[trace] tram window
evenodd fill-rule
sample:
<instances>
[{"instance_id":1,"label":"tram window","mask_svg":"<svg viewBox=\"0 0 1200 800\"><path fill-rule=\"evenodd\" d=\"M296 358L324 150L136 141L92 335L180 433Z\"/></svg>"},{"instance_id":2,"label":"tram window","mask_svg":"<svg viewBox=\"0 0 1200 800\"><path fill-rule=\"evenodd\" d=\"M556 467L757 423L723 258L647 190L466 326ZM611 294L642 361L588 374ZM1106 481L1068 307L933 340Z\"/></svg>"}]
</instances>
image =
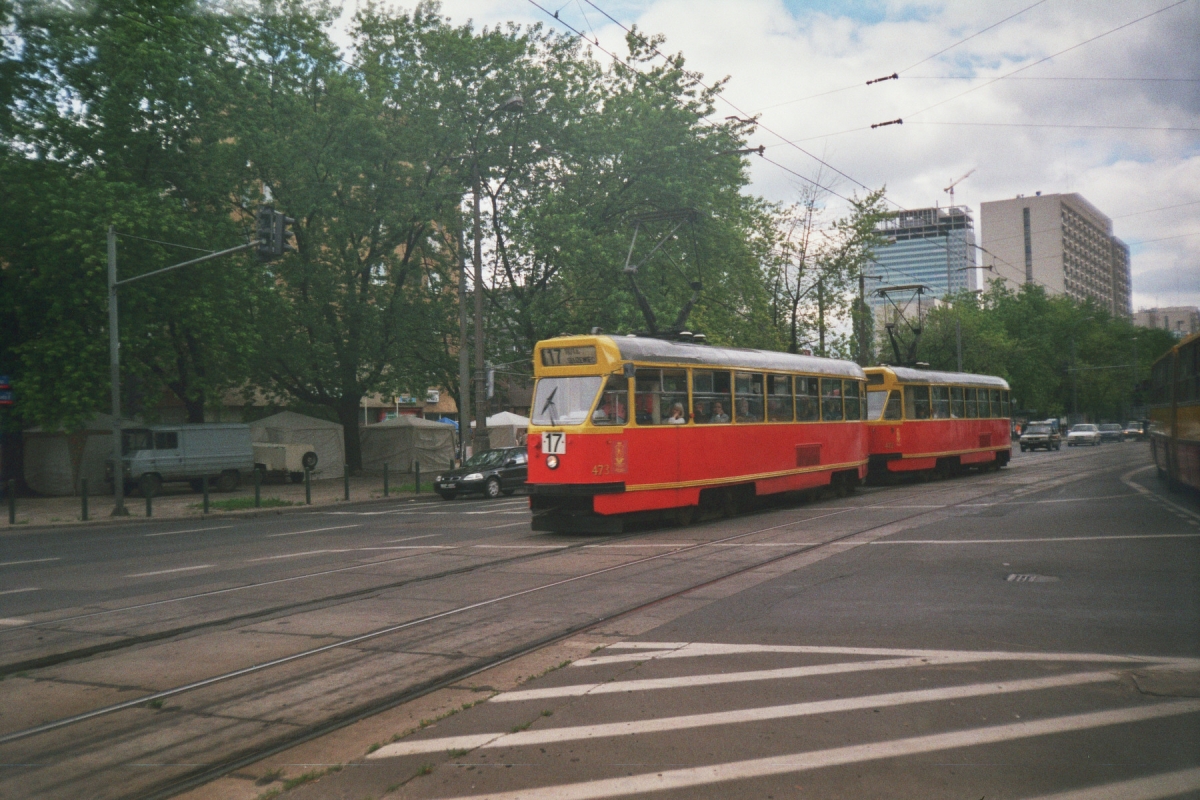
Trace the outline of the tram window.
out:
<instances>
[{"instance_id":1,"label":"tram window","mask_svg":"<svg viewBox=\"0 0 1200 800\"><path fill-rule=\"evenodd\" d=\"M844 419L842 388L842 381L838 379L821 378L821 408L823 421L840 421Z\"/></svg>"},{"instance_id":2,"label":"tram window","mask_svg":"<svg viewBox=\"0 0 1200 800\"><path fill-rule=\"evenodd\" d=\"M819 379L800 376L796 376L794 380L797 421L818 421L820 417L819 388Z\"/></svg>"},{"instance_id":3,"label":"tram window","mask_svg":"<svg viewBox=\"0 0 1200 800\"><path fill-rule=\"evenodd\" d=\"M637 424L642 425L681 424L687 422L687 409L686 370L637 369L636 374L635 410Z\"/></svg>"},{"instance_id":4,"label":"tram window","mask_svg":"<svg viewBox=\"0 0 1200 800\"><path fill-rule=\"evenodd\" d=\"M693 402L695 421L702 424L712 424L727 423L731 421L732 398L730 373L696 370L692 372L693 386Z\"/></svg>"},{"instance_id":5,"label":"tram window","mask_svg":"<svg viewBox=\"0 0 1200 800\"><path fill-rule=\"evenodd\" d=\"M778 422L782 421L789 422L793 420L793 403L791 381L791 376L767 374L766 378L767 396L767 421Z\"/></svg>"},{"instance_id":6,"label":"tram window","mask_svg":"<svg viewBox=\"0 0 1200 800\"><path fill-rule=\"evenodd\" d=\"M735 373L735 395L736 405L735 422L763 422L763 400L764 376L759 373L740 373Z\"/></svg>"},{"instance_id":7,"label":"tram window","mask_svg":"<svg viewBox=\"0 0 1200 800\"><path fill-rule=\"evenodd\" d=\"M998 418L1002 416L1000 394L1000 390L996 389L991 389L989 392L991 404L991 418Z\"/></svg>"},{"instance_id":8,"label":"tram window","mask_svg":"<svg viewBox=\"0 0 1200 800\"><path fill-rule=\"evenodd\" d=\"M873 421L883 419L883 413L887 404L889 392L886 390L868 390L867 395L867 419Z\"/></svg>"},{"instance_id":9,"label":"tram window","mask_svg":"<svg viewBox=\"0 0 1200 800\"><path fill-rule=\"evenodd\" d=\"M848 420L859 420L861 414L860 405L860 382L853 380L845 380L843 383L844 397L845 417Z\"/></svg>"},{"instance_id":10,"label":"tram window","mask_svg":"<svg viewBox=\"0 0 1200 800\"><path fill-rule=\"evenodd\" d=\"M1009 390L1001 390L1001 418L1010 418L1010 405Z\"/></svg>"},{"instance_id":11,"label":"tram window","mask_svg":"<svg viewBox=\"0 0 1200 800\"><path fill-rule=\"evenodd\" d=\"M592 422L596 425L625 425L628 420L627 408L628 404L628 379L622 376L609 376L603 390L598 405L592 416Z\"/></svg>"},{"instance_id":12,"label":"tram window","mask_svg":"<svg viewBox=\"0 0 1200 800\"><path fill-rule=\"evenodd\" d=\"M919 386L909 385L904 387L906 414L906 418L911 419L925 420L930 418L930 401L929 386L923 385Z\"/></svg>"},{"instance_id":13,"label":"tram window","mask_svg":"<svg viewBox=\"0 0 1200 800\"><path fill-rule=\"evenodd\" d=\"M950 387L950 417L956 419L965 417L964 389L961 387Z\"/></svg>"},{"instance_id":14,"label":"tram window","mask_svg":"<svg viewBox=\"0 0 1200 800\"><path fill-rule=\"evenodd\" d=\"M901 420L903 416L902 410L901 396L899 390L892 390L889 394L883 417L886 420Z\"/></svg>"},{"instance_id":15,"label":"tram window","mask_svg":"<svg viewBox=\"0 0 1200 800\"><path fill-rule=\"evenodd\" d=\"M943 386L931 386L932 402L932 417L935 419L946 419L950 418L950 410L949 387Z\"/></svg>"},{"instance_id":16,"label":"tram window","mask_svg":"<svg viewBox=\"0 0 1200 800\"><path fill-rule=\"evenodd\" d=\"M966 418L978 418L977 390L973 388L965 388L965 395Z\"/></svg>"}]
</instances>

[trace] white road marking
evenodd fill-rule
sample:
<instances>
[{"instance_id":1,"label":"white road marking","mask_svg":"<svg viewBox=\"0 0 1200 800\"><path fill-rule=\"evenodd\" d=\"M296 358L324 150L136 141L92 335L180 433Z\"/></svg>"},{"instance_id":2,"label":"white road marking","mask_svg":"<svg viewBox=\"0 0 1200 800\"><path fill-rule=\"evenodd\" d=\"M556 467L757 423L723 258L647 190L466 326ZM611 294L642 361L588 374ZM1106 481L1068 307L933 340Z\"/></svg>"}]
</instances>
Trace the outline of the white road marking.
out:
<instances>
[{"instance_id":1,"label":"white road marking","mask_svg":"<svg viewBox=\"0 0 1200 800\"><path fill-rule=\"evenodd\" d=\"M869 542L872 545L938 544L943 545L974 544L1040 543L1144 539L1197 538L1200 534L1192 533L1183 534L1140 534L1093 536L1024 538L971 539L949 540L880 540Z\"/></svg>"},{"instance_id":2,"label":"white road marking","mask_svg":"<svg viewBox=\"0 0 1200 800\"><path fill-rule=\"evenodd\" d=\"M352 524L350 525L345 525L305 530L272 534L264 538L272 538L297 535L303 534L343 529L361 527L361 524Z\"/></svg>"},{"instance_id":3,"label":"white road marking","mask_svg":"<svg viewBox=\"0 0 1200 800\"><path fill-rule=\"evenodd\" d=\"M787 645L737 644L691 642L661 642L627 641L608 645L606 650L629 649L639 651L655 651L583 658L572 662L572 666L582 666L654 659L763 653L874 656L935 659L968 656L970 661L1063 661L1071 663L1117 663L1145 665L1161 663L1170 663L1178 666L1187 665L1200 669L1200 659L1180 659L1093 653L1055 652L980 651Z\"/></svg>"},{"instance_id":4,"label":"white road marking","mask_svg":"<svg viewBox=\"0 0 1200 800\"><path fill-rule=\"evenodd\" d=\"M473 545L473 548L480 549L565 549L570 547L570 545Z\"/></svg>"},{"instance_id":5,"label":"white road marking","mask_svg":"<svg viewBox=\"0 0 1200 800\"><path fill-rule=\"evenodd\" d=\"M1137 496L1133 494L1120 494L1100 497L1088 497L1070 498L1050 499L1027 501L1005 501L990 503L960 503L960 507L991 507L1005 505L1048 504L1079 502L1093 502L1111 500L1123 500L1124 498Z\"/></svg>"},{"instance_id":6,"label":"white road marking","mask_svg":"<svg viewBox=\"0 0 1200 800\"><path fill-rule=\"evenodd\" d=\"M31 624L30 620L14 618L0 618L0 626L19 626ZM5 594L5 592L0 592L0 594Z\"/></svg>"},{"instance_id":7,"label":"white road marking","mask_svg":"<svg viewBox=\"0 0 1200 800\"><path fill-rule=\"evenodd\" d=\"M607 544L603 545L595 544L582 546L586 549L644 548L668 548L689 547L705 543L699 542L670 542L666 543L642 544Z\"/></svg>"},{"instance_id":8,"label":"white road marking","mask_svg":"<svg viewBox=\"0 0 1200 800\"><path fill-rule=\"evenodd\" d=\"M1154 464L1132 470L1122 475L1120 479L1124 484L1138 493L1144 498L1164 504L1177 512L1185 514L1189 518L1200 521L1200 515L1164 497L1159 496L1150 490L1133 481L1132 476L1141 472L1156 469Z\"/></svg>"},{"instance_id":9,"label":"white road marking","mask_svg":"<svg viewBox=\"0 0 1200 800\"><path fill-rule=\"evenodd\" d=\"M483 530L492 530L511 527L529 524L525 521L516 522L500 525L492 526L488 526L481 529Z\"/></svg>"},{"instance_id":10,"label":"white road marking","mask_svg":"<svg viewBox=\"0 0 1200 800\"><path fill-rule=\"evenodd\" d=\"M1200 699L1151 704L1127 709L1087 713L873 743L652 773L485 795L492 800L592 800L709 785L722 782L795 773L810 770L982 745L1132 723L1200 712ZM481 795L461 800L475 800Z\"/></svg>"},{"instance_id":11,"label":"white road marking","mask_svg":"<svg viewBox=\"0 0 1200 800\"><path fill-rule=\"evenodd\" d=\"M1041 796L1031 800L1160 800L1200 789L1200 768L1194 768L1140 778L1098 786Z\"/></svg>"},{"instance_id":12,"label":"white road marking","mask_svg":"<svg viewBox=\"0 0 1200 800\"><path fill-rule=\"evenodd\" d=\"M871 708L891 707L911 704L1034 691L1118 680L1118 674L1108 671L1079 673L1030 679L986 683L791 704L624 722L543 729L513 733L491 733L393 743L373 752L367 758L383 758L458 749L529 746L597 738L654 733L742 723L791 718Z\"/></svg>"},{"instance_id":13,"label":"white road marking","mask_svg":"<svg viewBox=\"0 0 1200 800\"><path fill-rule=\"evenodd\" d=\"M462 546L450 546L426 544L424 545L402 545L382 546L355 548L352 551L375 551L380 550L384 551L391 550L412 550L457 549ZM351 552L349 551L333 551L336 552Z\"/></svg>"},{"instance_id":14,"label":"white road marking","mask_svg":"<svg viewBox=\"0 0 1200 800\"><path fill-rule=\"evenodd\" d=\"M5 595L37 591L41 590L37 587L29 587L25 588L22 588L0 591L0 595ZM9 624L18 624L14 622Z\"/></svg>"},{"instance_id":15,"label":"white road marking","mask_svg":"<svg viewBox=\"0 0 1200 800\"><path fill-rule=\"evenodd\" d=\"M308 551L249 559L247 563L259 562L269 560L274 560L307 556L320 554L353 552L353 549L320 549L318 550Z\"/></svg>"},{"instance_id":16,"label":"white road marking","mask_svg":"<svg viewBox=\"0 0 1200 800\"><path fill-rule=\"evenodd\" d=\"M503 693L492 698L491 702L515 702L538 699L669 689L769 680L778 680L876 670L911 668L925 666L990 660L967 654L952 657L910 658L870 661L847 662L765 670L706 674L656 679L641 679L561 686Z\"/></svg>"},{"instance_id":17,"label":"white road marking","mask_svg":"<svg viewBox=\"0 0 1200 800\"><path fill-rule=\"evenodd\" d=\"M425 534L427 535L412 536L391 540L385 540L384 544L390 544L408 541L413 541L428 538L433 538L442 536L444 534Z\"/></svg>"},{"instance_id":18,"label":"white road marking","mask_svg":"<svg viewBox=\"0 0 1200 800\"><path fill-rule=\"evenodd\" d=\"M208 564L154 571L125 575L124 578L137 578L184 572L212 568L217 565Z\"/></svg>"},{"instance_id":19,"label":"white road marking","mask_svg":"<svg viewBox=\"0 0 1200 800\"><path fill-rule=\"evenodd\" d=\"M225 525L223 526L215 526L196 529L190 529L144 534L146 538L188 533L209 531L226 529L236 527L232 525Z\"/></svg>"},{"instance_id":20,"label":"white road marking","mask_svg":"<svg viewBox=\"0 0 1200 800\"><path fill-rule=\"evenodd\" d=\"M44 558L4 562L0 562L0 567L48 562L62 560L58 557L47 557L49 558Z\"/></svg>"}]
</instances>

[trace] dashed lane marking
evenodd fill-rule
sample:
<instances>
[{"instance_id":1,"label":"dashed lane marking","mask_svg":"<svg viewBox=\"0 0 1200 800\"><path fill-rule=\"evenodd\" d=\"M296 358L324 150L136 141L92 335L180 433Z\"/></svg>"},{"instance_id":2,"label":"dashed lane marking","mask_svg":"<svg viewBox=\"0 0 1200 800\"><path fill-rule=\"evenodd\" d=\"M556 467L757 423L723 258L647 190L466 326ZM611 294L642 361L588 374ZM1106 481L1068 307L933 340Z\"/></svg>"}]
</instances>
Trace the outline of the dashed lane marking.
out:
<instances>
[{"instance_id":1,"label":"dashed lane marking","mask_svg":"<svg viewBox=\"0 0 1200 800\"><path fill-rule=\"evenodd\" d=\"M1097 671L1038 678L995 682L789 704L729 711L590 725L543 729L513 733L490 733L393 743L373 752L367 758L382 758L463 749L528 746L609 737L644 734L791 718L864 709L889 707L1077 686L1118 680L1120 676L1110 671Z\"/></svg>"},{"instance_id":2,"label":"dashed lane marking","mask_svg":"<svg viewBox=\"0 0 1200 800\"><path fill-rule=\"evenodd\" d=\"M215 526L193 529L186 529L144 534L143 536L147 538L181 534L212 531L233 528L233 525L225 525L223 526Z\"/></svg>"},{"instance_id":3,"label":"dashed lane marking","mask_svg":"<svg viewBox=\"0 0 1200 800\"><path fill-rule=\"evenodd\" d=\"M1081 789L1041 796L1030 800L1161 800L1165 798L1180 796L1187 792L1200 791L1200 768L1194 768Z\"/></svg>"},{"instance_id":4,"label":"dashed lane marking","mask_svg":"<svg viewBox=\"0 0 1200 800\"><path fill-rule=\"evenodd\" d=\"M523 521L511 523L493 526L488 526L483 528L483 530L493 530L512 527L521 525L525 525L529 523Z\"/></svg>"},{"instance_id":5,"label":"dashed lane marking","mask_svg":"<svg viewBox=\"0 0 1200 800\"><path fill-rule=\"evenodd\" d=\"M4 562L0 562L0 567L49 562L62 560L58 557L50 557L44 558L12 561Z\"/></svg>"},{"instance_id":6,"label":"dashed lane marking","mask_svg":"<svg viewBox=\"0 0 1200 800\"><path fill-rule=\"evenodd\" d=\"M137 578L184 572L213 568L217 565L207 564L161 570L125 575L124 578Z\"/></svg>"},{"instance_id":7,"label":"dashed lane marking","mask_svg":"<svg viewBox=\"0 0 1200 800\"><path fill-rule=\"evenodd\" d=\"M325 554L331 554L353 552L353 549L319 549L317 550L307 551L249 559L246 563L252 563L270 560L275 560Z\"/></svg>"},{"instance_id":8,"label":"dashed lane marking","mask_svg":"<svg viewBox=\"0 0 1200 800\"><path fill-rule=\"evenodd\" d=\"M485 795L492 800L593 800L709 785L723 782L795 773L811 770L921 754L1146 721L1200 712L1200 699L1160 703L1124 709L1079 714L879 742L652 773L498 793Z\"/></svg>"},{"instance_id":9,"label":"dashed lane marking","mask_svg":"<svg viewBox=\"0 0 1200 800\"><path fill-rule=\"evenodd\" d=\"M39 587L28 587L24 588L20 588L0 591L0 595L6 595L30 592L39 591ZM24 624L15 621L8 623L9 625Z\"/></svg>"},{"instance_id":10,"label":"dashed lane marking","mask_svg":"<svg viewBox=\"0 0 1200 800\"><path fill-rule=\"evenodd\" d=\"M21 626L29 624L30 620L15 618L0 618L0 626Z\"/></svg>"},{"instance_id":11,"label":"dashed lane marking","mask_svg":"<svg viewBox=\"0 0 1200 800\"><path fill-rule=\"evenodd\" d=\"M427 535L412 536L391 540L385 540L384 544L390 544L423 539L439 537L444 534L425 534Z\"/></svg>"},{"instance_id":12,"label":"dashed lane marking","mask_svg":"<svg viewBox=\"0 0 1200 800\"><path fill-rule=\"evenodd\" d=\"M271 534L264 538L272 538L305 534L361 527L361 524L351 524L349 525L344 525L305 530Z\"/></svg>"}]
</instances>

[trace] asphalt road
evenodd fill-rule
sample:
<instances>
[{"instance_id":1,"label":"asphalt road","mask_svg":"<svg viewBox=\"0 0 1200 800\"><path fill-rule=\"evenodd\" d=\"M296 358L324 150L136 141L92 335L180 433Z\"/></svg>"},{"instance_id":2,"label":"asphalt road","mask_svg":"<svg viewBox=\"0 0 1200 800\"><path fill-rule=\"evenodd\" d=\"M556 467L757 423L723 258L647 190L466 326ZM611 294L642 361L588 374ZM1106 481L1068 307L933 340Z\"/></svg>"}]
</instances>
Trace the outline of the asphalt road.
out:
<instances>
[{"instance_id":1,"label":"asphalt road","mask_svg":"<svg viewBox=\"0 0 1200 800\"><path fill-rule=\"evenodd\" d=\"M1081 452L1015 454L1010 469L943 482L872 488L851 497L790 502L729 520L608 537L574 537L530 533L525 499L369 505L278 517L9 534L0 541L0 797L138 797L170 792L267 751L562 636L646 613L659 615L645 632L375 753L356 768L294 791L295 797L377 797L399 782L398 796L608 797L612 796L1039 797L1094 786L1115 787L1112 797L1184 797L1200 793L1198 514L1178 499L1159 495L1144 445L1124 443Z\"/></svg>"}]
</instances>

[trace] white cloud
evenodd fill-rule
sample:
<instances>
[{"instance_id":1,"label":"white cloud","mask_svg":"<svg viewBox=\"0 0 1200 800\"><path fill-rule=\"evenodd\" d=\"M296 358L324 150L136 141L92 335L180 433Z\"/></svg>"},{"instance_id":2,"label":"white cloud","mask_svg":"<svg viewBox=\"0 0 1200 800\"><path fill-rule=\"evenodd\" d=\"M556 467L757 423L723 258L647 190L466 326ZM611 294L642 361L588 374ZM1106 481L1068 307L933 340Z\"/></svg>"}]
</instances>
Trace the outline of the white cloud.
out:
<instances>
[{"instance_id":1,"label":"white cloud","mask_svg":"<svg viewBox=\"0 0 1200 800\"><path fill-rule=\"evenodd\" d=\"M956 188L955 202L978 208L980 202L1031 193L1079 192L1114 220L1116 234L1133 245L1134 305L1200 304L1200 234L1199 205L1128 216L1132 212L1200 200L1200 132L1090 128L1000 127L930 123L985 123L1200 128L1200 2L1189 1L1019 73L1019 79L1002 80L922 112L927 107L1171 4L1171 0L1049 0L932 60L906 70L924 58L1030 5L1031 0L992 2L869 0L848 3L769 0L594 0L620 21L668 37L664 51L683 51L690 67L715 80L730 75L726 98L749 114L762 110L763 123L867 185L887 185L890 198L906 208L947 203L942 187L972 168L976 172ZM477 27L513 21L563 27L523 0L443 0L442 11L458 24L472 19ZM584 0L553 0L541 3L609 48L624 54L624 33ZM795 199L797 179L764 162L755 161L753 190L771 200ZM768 156L805 175L816 175L817 162L763 130L752 143L768 145ZM1043 80L1045 78L1189 78L1194 82ZM864 81L903 70L901 79L867 87ZM869 130L869 124L902 117L905 125ZM797 98L847 86L848 90L795 103ZM857 187L841 178L836 187L845 195ZM980 80L940 80L949 76L974 76Z\"/></svg>"}]
</instances>

